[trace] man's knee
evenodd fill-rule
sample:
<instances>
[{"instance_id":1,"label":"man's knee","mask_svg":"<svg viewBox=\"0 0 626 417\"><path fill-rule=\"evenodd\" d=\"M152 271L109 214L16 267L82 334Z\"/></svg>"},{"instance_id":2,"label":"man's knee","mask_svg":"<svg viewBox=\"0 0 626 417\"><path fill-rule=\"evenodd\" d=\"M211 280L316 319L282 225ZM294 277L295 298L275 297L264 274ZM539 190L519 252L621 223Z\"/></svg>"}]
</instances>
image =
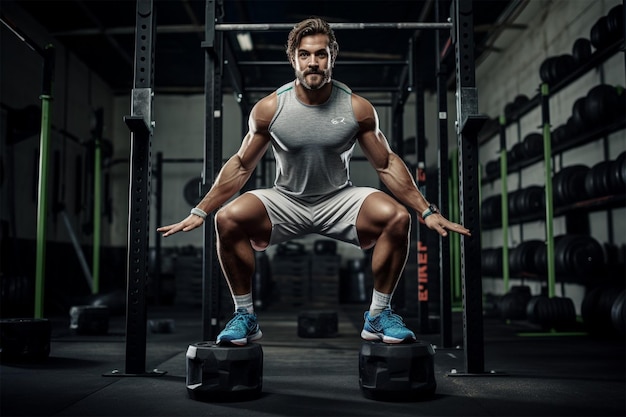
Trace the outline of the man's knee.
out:
<instances>
[{"instance_id":1,"label":"man's knee","mask_svg":"<svg viewBox=\"0 0 626 417\"><path fill-rule=\"evenodd\" d=\"M399 236L407 236L409 232L411 225L411 218L410 214L406 208L399 205L391 217L388 223L388 228L395 234Z\"/></svg>"},{"instance_id":2,"label":"man's knee","mask_svg":"<svg viewBox=\"0 0 626 417\"><path fill-rule=\"evenodd\" d=\"M216 212L215 217L215 227L220 236L224 237L230 232L234 231L237 227L237 223L235 214L229 206L226 206L221 208Z\"/></svg>"}]
</instances>

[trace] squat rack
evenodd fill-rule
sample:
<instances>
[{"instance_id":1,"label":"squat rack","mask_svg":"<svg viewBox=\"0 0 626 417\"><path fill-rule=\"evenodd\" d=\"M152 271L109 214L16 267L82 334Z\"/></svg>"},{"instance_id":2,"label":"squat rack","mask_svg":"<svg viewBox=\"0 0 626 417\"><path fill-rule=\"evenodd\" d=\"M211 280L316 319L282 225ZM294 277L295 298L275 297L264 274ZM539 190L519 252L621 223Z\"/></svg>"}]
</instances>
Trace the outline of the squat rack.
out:
<instances>
[{"instance_id":1,"label":"squat rack","mask_svg":"<svg viewBox=\"0 0 626 417\"><path fill-rule=\"evenodd\" d=\"M473 46L473 17L471 0L453 0L450 14L452 23L336 23L330 25L335 29L430 29L450 31L450 40L454 44L456 87L456 132L458 140L460 221L473 232L472 238L461 238L461 274L463 294L463 322L466 375L484 374L482 303L480 221L478 191L479 187L478 134L487 117L478 113L477 91L475 86ZM152 117L155 24L151 0L137 0L135 78L132 94L132 115L124 118L131 132L131 142L128 238L126 364L126 375L161 374L157 371L145 372L146 317L145 289L147 282L148 230L151 137L154 124ZM205 0L205 39L202 45L205 55L205 137L202 193L206 193L214 181L222 162L222 78L224 74L224 59L235 62L233 54L223 36L223 31L251 31L290 30L295 24L223 24L217 9L223 0ZM212 212L205 223L203 246L203 301L202 306L203 340L214 340L219 329L219 292L222 279L215 244L214 216ZM236 66L228 65L228 74L239 98L243 113L251 109L245 97L243 79ZM399 92L393 94L394 116L402 115L402 107L413 87L411 78L420 78L407 74ZM437 82L440 122L439 133L440 153L446 148L441 142L447 119L445 108L445 82ZM447 153L439 156L439 204L443 207L446 200L441 191L447 182L447 171L441 169ZM402 123L393 123L392 138L402 147ZM449 315L445 314L447 324L442 320L442 327L450 327ZM441 55L437 53L437 63L440 73ZM412 69L416 68L415 62L408 62ZM445 282L449 277L440 275Z\"/></svg>"}]
</instances>

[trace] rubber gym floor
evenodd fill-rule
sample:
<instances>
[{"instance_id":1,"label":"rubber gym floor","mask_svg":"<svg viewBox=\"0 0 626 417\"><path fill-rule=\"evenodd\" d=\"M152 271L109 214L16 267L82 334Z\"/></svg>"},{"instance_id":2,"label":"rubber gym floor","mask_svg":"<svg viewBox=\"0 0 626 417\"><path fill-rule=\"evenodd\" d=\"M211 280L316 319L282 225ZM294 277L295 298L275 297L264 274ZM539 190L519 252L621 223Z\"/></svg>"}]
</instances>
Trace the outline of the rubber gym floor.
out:
<instances>
[{"instance_id":1,"label":"rubber gym floor","mask_svg":"<svg viewBox=\"0 0 626 417\"><path fill-rule=\"evenodd\" d=\"M338 335L330 338L302 338L297 335L299 309L273 309L257 312L264 335L260 342L263 352L263 387L260 397L245 401L207 402L190 399L186 386L186 352L189 345L201 341L201 312L194 310L183 311L162 307L150 307L147 317L152 320L171 319L175 325L172 333L148 333L146 349L146 371L156 369L166 373L161 376L111 376L116 369L123 373L125 362L125 317L111 316L107 335L75 335L69 328L69 316L49 318L53 325L50 357L42 363L2 363L0 368L1 416L387 416L626 416L625 357L625 340L604 340L586 335L567 336L542 332L529 336L530 327L523 323L505 323L496 318L484 318L484 374L465 375L465 357L462 348L462 321L460 313L455 313L453 331L458 347L438 348L439 334L418 335L418 339L435 345L434 367L437 386L435 396L426 400L397 402L370 400L360 392L358 362L363 305L340 305L336 310L338 317ZM414 319L404 317L409 327L415 328ZM454 376L453 368L461 375Z\"/></svg>"}]
</instances>

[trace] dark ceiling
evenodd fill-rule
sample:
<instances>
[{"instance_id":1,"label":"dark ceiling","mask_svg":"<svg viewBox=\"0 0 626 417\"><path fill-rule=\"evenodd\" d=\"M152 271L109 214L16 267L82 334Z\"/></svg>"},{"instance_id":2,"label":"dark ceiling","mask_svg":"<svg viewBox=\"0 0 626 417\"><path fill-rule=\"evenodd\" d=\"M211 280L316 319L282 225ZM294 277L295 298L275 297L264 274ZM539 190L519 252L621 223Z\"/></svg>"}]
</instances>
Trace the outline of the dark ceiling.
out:
<instances>
[{"instance_id":1,"label":"dark ceiling","mask_svg":"<svg viewBox=\"0 0 626 417\"><path fill-rule=\"evenodd\" d=\"M116 93L127 94L133 86L133 60L135 44L134 32L136 11L136 2L131 0L17 0L18 4L36 19L61 43L74 53L109 84ZM335 1L224 0L221 23L294 23L312 15L323 17L332 23L435 22L435 0L383 0ZM200 43L204 40L205 0L154 0L157 28L155 43L154 90L161 93L191 93L204 91L204 53ZM335 31L341 49L333 77L346 83L356 91L392 91L399 88L406 66L410 38L416 34L415 30L391 29L339 30ZM239 46L235 32L226 32L226 39L232 46L245 91L270 91L293 78L293 71L287 62L284 50L288 31L250 32L254 49L245 53ZM516 1L496 0L479 0L474 2L475 52L476 59L486 50L490 36L497 31L500 18ZM435 30L420 30L417 38L419 62L424 72L422 79L426 89L435 90ZM442 8L448 17L450 1L441 0ZM224 77L224 90L232 90L228 77ZM348 65L341 65L348 61L358 61Z\"/></svg>"}]
</instances>

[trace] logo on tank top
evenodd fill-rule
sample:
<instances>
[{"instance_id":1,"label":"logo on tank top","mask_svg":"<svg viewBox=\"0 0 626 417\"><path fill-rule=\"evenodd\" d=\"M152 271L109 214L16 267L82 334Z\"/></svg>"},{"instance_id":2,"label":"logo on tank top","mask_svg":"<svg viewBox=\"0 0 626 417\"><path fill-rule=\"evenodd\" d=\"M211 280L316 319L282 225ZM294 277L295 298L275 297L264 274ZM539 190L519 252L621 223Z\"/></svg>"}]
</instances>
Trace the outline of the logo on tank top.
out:
<instances>
[{"instance_id":1,"label":"logo on tank top","mask_svg":"<svg viewBox=\"0 0 626 417\"><path fill-rule=\"evenodd\" d=\"M335 125L340 124L346 124L345 121L345 117L338 117L331 119L331 124Z\"/></svg>"}]
</instances>

